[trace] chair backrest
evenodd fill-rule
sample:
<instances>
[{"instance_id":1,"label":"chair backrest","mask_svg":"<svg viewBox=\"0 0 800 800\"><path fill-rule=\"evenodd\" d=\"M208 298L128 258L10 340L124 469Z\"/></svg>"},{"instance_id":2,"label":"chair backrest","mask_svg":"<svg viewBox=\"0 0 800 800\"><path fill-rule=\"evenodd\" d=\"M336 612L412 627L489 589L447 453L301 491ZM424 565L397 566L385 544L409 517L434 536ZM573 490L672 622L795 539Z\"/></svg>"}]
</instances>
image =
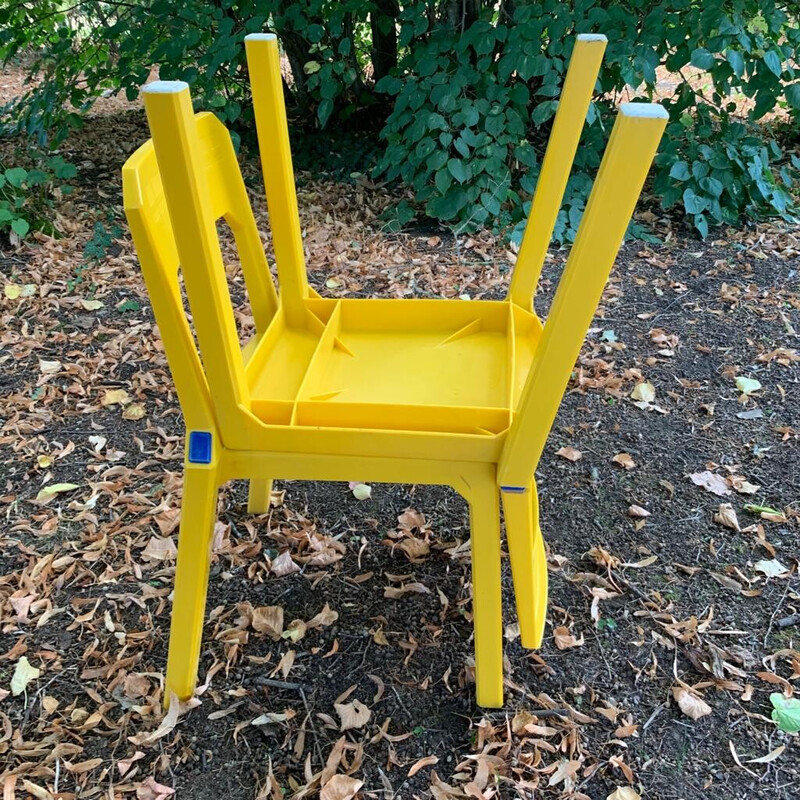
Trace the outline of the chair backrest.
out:
<instances>
[{"instance_id":1,"label":"chair backrest","mask_svg":"<svg viewBox=\"0 0 800 800\"><path fill-rule=\"evenodd\" d=\"M142 90L153 138L137 150L123 166L124 205L188 428L201 430L217 427L215 411L236 413L238 406L249 406L241 352L216 227L217 220L224 219L233 231L257 331L265 331L277 308L277 296L228 131L212 113L193 114L187 85L179 82L155 82ZM183 276L199 352L184 308L179 279L179 268Z\"/></svg>"}]
</instances>

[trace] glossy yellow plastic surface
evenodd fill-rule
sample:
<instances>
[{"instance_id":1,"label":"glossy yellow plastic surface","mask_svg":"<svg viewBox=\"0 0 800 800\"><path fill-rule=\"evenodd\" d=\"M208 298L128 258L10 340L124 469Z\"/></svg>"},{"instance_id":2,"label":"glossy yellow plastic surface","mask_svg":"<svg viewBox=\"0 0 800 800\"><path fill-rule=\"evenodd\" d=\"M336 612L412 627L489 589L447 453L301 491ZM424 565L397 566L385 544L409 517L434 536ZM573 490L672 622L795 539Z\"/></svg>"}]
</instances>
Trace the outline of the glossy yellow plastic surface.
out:
<instances>
[{"instance_id":1,"label":"glossy yellow plastic surface","mask_svg":"<svg viewBox=\"0 0 800 800\"><path fill-rule=\"evenodd\" d=\"M504 301L322 299L307 284L275 36L247 36L246 46L280 288L275 292L227 129L211 114L194 114L186 84L160 81L143 90L152 139L134 153L123 168L124 204L189 432L166 692L185 700L195 689L218 486L236 477L250 480L248 508L253 514L267 511L272 479L363 480L436 484L454 487L470 504L476 691L479 705L498 708L503 699L500 500L502 496L522 641L527 648L540 645L546 616L547 572L534 475L543 446L666 122L666 113L655 105L622 106L550 315L544 327L533 312L531 299L597 75L604 39L579 36L554 125L560 139L550 144L509 298ZM257 334L240 348L216 228L222 217L234 231ZM191 326L184 309L178 272L182 275L191 312Z\"/></svg>"}]
</instances>

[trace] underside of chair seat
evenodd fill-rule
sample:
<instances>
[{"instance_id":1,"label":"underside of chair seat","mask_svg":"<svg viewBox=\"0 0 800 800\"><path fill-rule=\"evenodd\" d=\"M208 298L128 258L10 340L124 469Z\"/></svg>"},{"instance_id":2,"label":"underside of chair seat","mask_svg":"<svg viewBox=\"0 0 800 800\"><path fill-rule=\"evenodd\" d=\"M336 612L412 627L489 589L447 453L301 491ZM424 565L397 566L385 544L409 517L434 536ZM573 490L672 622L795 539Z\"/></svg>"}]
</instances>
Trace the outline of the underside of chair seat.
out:
<instances>
[{"instance_id":1,"label":"underside of chair seat","mask_svg":"<svg viewBox=\"0 0 800 800\"><path fill-rule=\"evenodd\" d=\"M280 308L266 332L245 347L246 371L253 413L266 424L317 428L321 427L466 433L493 436L506 430L523 388L542 329L536 316L506 301L327 299L307 299L304 326L291 326Z\"/></svg>"}]
</instances>

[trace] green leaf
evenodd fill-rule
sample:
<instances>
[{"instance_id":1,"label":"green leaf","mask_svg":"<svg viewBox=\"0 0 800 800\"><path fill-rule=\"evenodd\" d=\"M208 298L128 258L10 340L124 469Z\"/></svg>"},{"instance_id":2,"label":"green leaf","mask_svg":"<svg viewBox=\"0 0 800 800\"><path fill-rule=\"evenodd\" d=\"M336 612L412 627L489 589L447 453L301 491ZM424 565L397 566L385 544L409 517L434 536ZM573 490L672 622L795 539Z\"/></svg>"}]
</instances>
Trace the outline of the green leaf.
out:
<instances>
[{"instance_id":1,"label":"green leaf","mask_svg":"<svg viewBox=\"0 0 800 800\"><path fill-rule=\"evenodd\" d=\"M742 54L738 51L728 48L726 51L726 58L736 77L740 78L744 75L745 63Z\"/></svg>"},{"instance_id":2,"label":"green leaf","mask_svg":"<svg viewBox=\"0 0 800 800\"><path fill-rule=\"evenodd\" d=\"M695 227L698 231L703 239L704 239L708 236L709 230L708 222L706 216L703 214L696 214L694 217L694 223Z\"/></svg>"},{"instance_id":3,"label":"green leaf","mask_svg":"<svg viewBox=\"0 0 800 800\"><path fill-rule=\"evenodd\" d=\"M788 698L781 693L775 692L770 695L770 701L773 707L772 718L778 725L779 729L787 733L796 733L800 732L800 700L794 697Z\"/></svg>"},{"instance_id":4,"label":"green leaf","mask_svg":"<svg viewBox=\"0 0 800 800\"><path fill-rule=\"evenodd\" d=\"M329 119L334 107L333 101L327 98L320 101L317 110L317 114L321 127L324 127Z\"/></svg>"},{"instance_id":5,"label":"green leaf","mask_svg":"<svg viewBox=\"0 0 800 800\"><path fill-rule=\"evenodd\" d=\"M690 59L691 64L696 67L703 70L708 70L712 68L716 62L714 55L705 48L700 47L692 51Z\"/></svg>"},{"instance_id":6,"label":"green leaf","mask_svg":"<svg viewBox=\"0 0 800 800\"><path fill-rule=\"evenodd\" d=\"M27 179L28 173L25 169L17 167L8 169L5 172L5 177L8 183L16 188L20 188L22 183Z\"/></svg>"},{"instance_id":7,"label":"green leaf","mask_svg":"<svg viewBox=\"0 0 800 800\"><path fill-rule=\"evenodd\" d=\"M537 126L542 124L555 114L558 104L558 100L549 100L537 104L532 113L532 120Z\"/></svg>"},{"instance_id":8,"label":"green leaf","mask_svg":"<svg viewBox=\"0 0 800 800\"><path fill-rule=\"evenodd\" d=\"M395 95L399 93L403 87L403 81L391 75L386 75L379 80L375 85L375 91L392 95Z\"/></svg>"},{"instance_id":9,"label":"green leaf","mask_svg":"<svg viewBox=\"0 0 800 800\"><path fill-rule=\"evenodd\" d=\"M793 108L800 110L800 81L787 85L785 88L785 94L788 104Z\"/></svg>"},{"instance_id":10,"label":"green leaf","mask_svg":"<svg viewBox=\"0 0 800 800\"><path fill-rule=\"evenodd\" d=\"M447 166L448 170L455 180L462 184L472 177L472 170L463 160L452 158L448 160Z\"/></svg>"},{"instance_id":11,"label":"green leaf","mask_svg":"<svg viewBox=\"0 0 800 800\"><path fill-rule=\"evenodd\" d=\"M693 189L690 187L683 192L683 201L686 212L690 214L698 214L707 209L707 202L705 198L697 195Z\"/></svg>"},{"instance_id":12,"label":"green leaf","mask_svg":"<svg viewBox=\"0 0 800 800\"><path fill-rule=\"evenodd\" d=\"M685 161L678 161L670 168L669 176L680 181L685 181L690 179L691 175L688 165Z\"/></svg>"},{"instance_id":13,"label":"green leaf","mask_svg":"<svg viewBox=\"0 0 800 800\"><path fill-rule=\"evenodd\" d=\"M444 168L437 171L435 177L434 182L437 190L443 195L444 195L452 183L452 179L448 169Z\"/></svg>"},{"instance_id":14,"label":"green leaf","mask_svg":"<svg viewBox=\"0 0 800 800\"><path fill-rule=\"evenodd\" d=\"M713 177L703 177L698 182L699 186L707 193L716 198L720 197L724 188L722 182Z\"/></svg>"},{"instance_id":15,"label":"green leaf","mask_svg":"<svg viewBox=\"0 0 800 800\"><path fill-rule=\"evenodd\" d=\"M769 50L764 55L764 61L770 71L776 76L780 78L782 73L782 62L781 58L775 50Z\"/></svg>"},{"instance_id":16,"label":"green leaf","mask_svg":"<svg viewBox=\"0 0 800 800\"><path fill-rule=\"evenodd\" d=\"M21 218L15 218L11 223L11 228L18 236L23 237L28 233L30 229L30 225L25 219Z\"/></svg>"}]
</instances>

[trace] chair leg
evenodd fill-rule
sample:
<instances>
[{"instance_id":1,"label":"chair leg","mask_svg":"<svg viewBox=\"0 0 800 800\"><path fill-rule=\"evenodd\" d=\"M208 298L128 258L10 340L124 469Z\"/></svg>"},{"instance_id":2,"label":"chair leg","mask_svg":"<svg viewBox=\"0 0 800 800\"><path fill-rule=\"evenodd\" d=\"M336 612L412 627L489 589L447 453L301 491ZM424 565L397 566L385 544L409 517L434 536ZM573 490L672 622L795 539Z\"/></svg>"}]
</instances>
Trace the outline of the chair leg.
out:
<instances>
[{"instance_id":1,"label":"chair leg","mask_svg":"<svg viewBox=\"0 0 800 800\"><path fill-rule=\"evenodd\" d=\"M503 670L500 531L498 490L495 483L487 482L485 486L473 490L469 498L471 529L471 547L473 598L473 615L476 671L476 699L478 705L491 708L501 708L503 700Z\"/></svg>"},{"instance_id":2,"label":"chair leg","mask_svg":"<svg viewBox=\"0 0 800 800\"><path fill-rule=\"evenodd\" d=\"M261 514L266 513L269 509L270 498L272 487L272 479L251 479L249 482L247 509L249 514Z\"/></svg>"},{"instance_id":3,"label":"chair leg","mask_svg":"<svg viewBox=\"0 0 800 800\"><path fill-rule=\"evenodd\" d=\"M534 649L541 647L545 623L547 603L548 579L546 556L539 521L538 498L536 484L533 480L524 493L502 492L508 547L514 584L514 591L521 635L521 642L524 647Z\"/></svg>"},{"instance_id":4,"label":"chair leg","mask_svg":"<svg viewBox=\"0 0 800 800\"><path fill-rule=\"evenodd\" d=\"M205 609L210 559L210 550L216 515L217 491L217 471L212 467L186 464L177 561L166 680L166 701L174 692L181 701L190 698L196 685Z\"/></svg>"}]
</instances>

